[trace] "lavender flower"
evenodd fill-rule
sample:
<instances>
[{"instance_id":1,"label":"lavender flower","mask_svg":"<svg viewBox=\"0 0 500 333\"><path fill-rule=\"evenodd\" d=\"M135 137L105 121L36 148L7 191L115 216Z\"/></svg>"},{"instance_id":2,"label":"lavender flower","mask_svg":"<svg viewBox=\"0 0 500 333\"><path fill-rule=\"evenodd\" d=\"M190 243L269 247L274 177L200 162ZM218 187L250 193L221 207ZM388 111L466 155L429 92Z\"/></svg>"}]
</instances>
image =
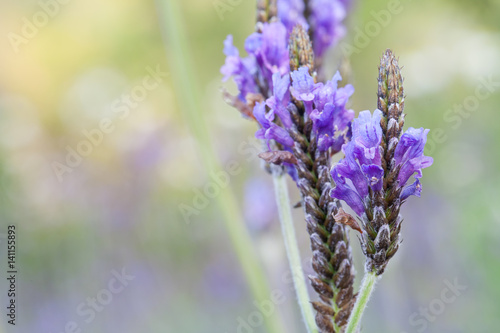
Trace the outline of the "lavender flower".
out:
<instances>
[{"instance_id":1,"label":"lavender flower","mask_svg":"<svg viewBox=\"0 0 500 333\"><path fill-rule=\"evenodd\" d=\"M311 0L309 5L311 8L311 15L309 19L314 38L313 37L314 52L317 57L321 58L328 48L333 46L345 35L346 31L345 27L342 23L346 16L346 1L332 0Z\"/></svg>"},{"instance_id":2,"label":"lavender flower","mask_svg":"<svg viewBox=\"0 0 500 333\"><path fill-rule=\"evenodd\" d=\"M381 165L380 145L382 137L382 130L380 123L382 112L376 109L372 118L370 111L363 111L353 123L353 133L351 141L343 146L342 150L346 156L332 170L332 176L338 186L331 193L336 199L344 200L358 215L362 216L370 201L369 195L370 189L375 192L382 190L384 171ZM421 169L430 166L433 158L422 155L428 130L409 128L402 136L400 141L396 148L394 160L395 168L400 170L398 174L398 186L403 188L399 191L401 202L411 195L420 195L421 186L417 179L422 177ZM414 173L416 180L414 184L406 186L407 181ZM347 178L353 183L352 187L346 183Z\"/></svg>"},{"instance_id":3,"label":"lavender flower","mask_svg":"<svg viewBox=\"0 0 500 333\"><path fill-rule=\"evenodd\" d=\"M429 130L429 129L424 130L423 128L418 129L410 128L402 135L394 153L394 157L396 165L401 167L397 180L402 187L414 173L418 173L414 176L417 180L422 177L421 169L430 166L434 160L430 157L424 156L423 152Z\"/></svg>"},{"instance_id":4,"label":"lavender flower","mask_svg":"<svg viewBox=\"0 0 500 333\"><path fill-rule=\"evenodd\" d=\"M287 74L282 76L278 73L274 73L272 78L273 82L273 95L265 101L267 105L271 110L272 112L278 115L285 129L292 126L292 122L290 114L287 108L290 102L290 93L289 89L290 85L290 76Z\"/></svg>"},{"instance_id":5,"label":"lavender flower","mask_svg":"<svg viewBox=\"0 0 500 333\"><path fill-rule=\"evenodd\" d=\"M225 64L221 68L221 72L224 76L223 81L227 81L231 76L239 89L239 98L245 102L246 95L250 93L257 93L258 87L255 80L256 68L257 68L255 58L251 57L244 58L240 58L238 49L233 46L233 39L232 35L229 35L224 42L224 53L226 56Z\"/></svg>"},{"instance_id":6,"label":"lavender flower","mask_svg":"<svg viewBox=\"0 0 500 333\"><path fill-rule=\"evenodd\" d=\"M286 27L280 22L276 22L272 23L265 23L262 29L261 38L262 40L259 48L256 49L253 54L255 55L262 70L266 79L270 80L273 73L278 72L282 75L289 72L289 63L288 50L287 46L288 42Z\"/></svg>"},{"instance_id":7,"label":"lavender flower","mask_svg":"<svg viewBox=\"0 0 500 333\"><path fill-rule=\"evenodd\" d=\"M323 151L333 147L333 152L338 152L345 141L348 131L350 123L354 117L354 111L345 108L349 98L354 92L354 87L349 84L344 87L337 89L337 83L342 79L338 71L332 79L324 84L320 83L316 84L314 103L315 108L310 115L313 122L313 130L316 135L318 143L318 149Z\"/></svg>"},{"instance_id":8,"label":"lavender flower","mask_svg":"<svg viewBox=\"0 0 500 333\"><path fill-rule=\"evenodd\" d=\"M310 102L315 98L313 93L315 86L313 77L309 73L309 67L302 67L297 70L291 73L291 76L293 83L291 91L292 95L299 101Z\"/></svg>"},{"instance_id":9,"label":"lavender flower","mask_svg":"<svg viewBox=\"0 0 500 333\"><path fill-rule=\"evenodd\" d=\"M266 140L269 149L271 150L269 141L273 140L287 148L291 148L293 146L294 142L286 130L273 122L274 118L274 112L266 112L266 104L257 102L255 106L253 112L254 116L261 126L261 127L255 134L256 138Z\"/></svg>"},{"instance_id":10,"label":"lavender flower","mask_svg":"<svg viewBox=\"0 0 500 333\"><path fill-rule=\"evenodd\" d=\"M238 88L239 92L239 99L245 101L248 94L255 94L260 93L267 97L272 89L272 77L274 73L279 73L282 75L289 73L289 61L287 43L287 34L285 26L279 22L272 23L264 23L262 27L262 32L255 32L248 37L245 43L245 48L249 56L241 59L237 48L233 46L233 39L230 34L224 43L224 53L226 57L225 65L220 69L225 81L232 77Z\"/></svg>"},{"instance_id":11,"label":"lavender flower","mask_svg":"<svg viewBox=\"0 0 500 333\"><path fill-rule=\"evenodd\" d=\"M398 249L400 240L399 234L402 219L399 213L401 205L410 195L420 196L422 188L419 180L422 176L422 169L430 166L433 161L431 157L424 156L423 152L429 130L410 128L401 134L404 121L404 94L402 84L402 79L397 61L389 49L382 59L379 77L379 108L372 114L368 111L362 111L352 124L352 140L342 147L345 157L332 170L331 174L336 186L331 193L332 197L345 201L361 219L364 231L361 238L363 250L367 258L366 268L368 272L375 272L379 275L382 274L389 260ZM412 175L416 181L407 186L408 181Z\"/></svg>"},{"instance_id":12,"label":"lavender flower","mask_svg":"<svg viewBox=\"0 0 500 333\"><path fill-rule=\"evenodd\" d=\"M249 57L241 59L229 36L225 44L226 63L221 70L227 79L232 76L240 91L238 104L233 102L243 113L254 118L260 124L255 136L265 141L270 151L259 154L265 161L282 167L272 166L273 173L287 171L295 181L300 191L313 253L313 268L316 274L309 277L313 287L320 297L321 302L312 302L317 312L316 322L321 332L334 333L344 329L355 301L353 289L354 271L347 227L334 219L340 208L340 202L330 196L332 181L330 174L331 154L338 152L349 137L350 123L354 116L354 112L345 108L349 98L355 89L350 85L338 89L338 82L341 78L338 72L330 82L316 83L313 49L302 18L303 4L297 1L279 1L278 12L282 14L284 23L273 21L270 16L274 10L270 1L266 7L259 1L257 31L248 37L244 45ZM292 6L295 11L285 13L282 4Z\"/></svg>"},{"instance_id":13,"label":"lavender flower","mask_svg":"<svg viewBox=\"0 0 500 333\"><path fill-rule=\"evenodd\" d=\"M231 35L226 39L225 44L226 63L221 70L225 75L226 80L233 75L240 91L239 98L244 101L248 94L255 94L259 91L264 92L263 86L271 87L267 91L265 103L256 103L252 114L261 126L256 136L267 141L274 140L289 149L293 144L286 130L292 126L292 121L289 108L291 102L290 93L296 100L304 103L306 113L311 117L316 140L321 151L326 151L332 147L336 153L345 140L345 136L348 126L354 115L353 110L346 110L345 105L355 89L350 85L337 89L337 84L341 79L340 74L336 74L330 82L316 84L313 77L309 74L310 67L302 67L288 74L290 67L287 46L284 37L286 33L284 25L278 22L269 24L264 22L262 33L254 33L246 39L245 48L250 56L241 60L238 50L233 46ZM279 118L281 127L275 123L275 113ZM266 112L265 105L269 108L270 112ZM297 29L298 34L305 30ZM287 54L282 54L285 49ZM292 81L290 86L290 76Z\"/></svg>"},{"instance_id":14,"label":"lavender flower","mask_svg":"<svg viewBox=\"0 0 500 333\"><path fill-rule=\"evenodd\" d=\"M302 25L307 31L308 27L308 24L304 16L305 5L303 0L277 0L278 12L278 16L280 20L286 27L289 34L297 24Z\"/></svg>"},{"instance_id":15,"label":"lavender flower","mask_svg":"<svg viewBox=\"0 0 500 333\"><path fill-rule=\"evenodd\" d=\"M292 81L292 86L290 89L293 97L298 101L302 101L306 112L312 121L313 125L313 130L315 134L319 150L325 151L332 147L334 152L338 152L345 141L345 134L347 134L348 126L354 117L354 110L346 110L345 106L350 96L354 93L354 89L352 85L348 85L342 88L337 88L337 84L341 79L341 75L337 72L332 79L324 84L320 83L315 84L313 78L309 73L308 67L302 67L291 73Z\"/></svg>"}]
</instances>

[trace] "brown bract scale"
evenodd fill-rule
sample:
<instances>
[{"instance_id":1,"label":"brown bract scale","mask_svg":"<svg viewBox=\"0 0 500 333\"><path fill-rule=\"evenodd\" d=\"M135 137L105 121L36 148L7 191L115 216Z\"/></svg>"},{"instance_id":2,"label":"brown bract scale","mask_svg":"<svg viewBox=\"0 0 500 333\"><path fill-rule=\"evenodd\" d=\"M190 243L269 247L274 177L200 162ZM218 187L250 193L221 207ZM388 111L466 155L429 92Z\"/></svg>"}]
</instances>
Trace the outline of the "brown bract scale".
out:
<instances>
[{"instance_id":1,"label":"brown bract scale","mask_svg":"<svg viewBox=\"0 0 500 333\"><path fill-rule=\"evenodd\" d=\"M255 106L256 103L261 103L265 101L264 97L262 94L258 93L247 93L247 95L245 97L247 104L251 110L253 110Z\"/></svg>"},{"instance_id":2,"label":"brown bract scale","mask_svg":"<svg viewBox=\"0 0 500 333\"><path fill-rule=\"evenodd\" d=\"M345 213L345 212L341 207L338 212L334 217L336 222L339 223L349 226L353 229L360 232L361 233L363 233L363 231L360 227L356 220L355 221L354 217L349 214Z\"/></svg>"},{"instance_id":3,"label":"brown bract scale","mask_svg":"<svg viewBox=\"0 0 500 333\"><path fill-rule=\"evenodd\" d=\"M249 118L255 120L255 118L253 114L253 108L255 104L255 101L252 106L245 103L238 98L238 96L234 96L230 94L227 90L223 88L222 91L223 98L226 103L231 106L238 110L244 117Z\"/></svg>"},{"instance_id":4,"label":"brown bract scale","mask_svg":"<svg viewBox=\"0 0 500 333\"><path fill-rule=\"evenodd\" d=\"M277 164L275 165L280 165L284 163L294 164L298 163L296 158L291 152L285 151L266 151L268 152L263 152L258 155L259 157L268 163Z\"/></svg>"}]
</instances>

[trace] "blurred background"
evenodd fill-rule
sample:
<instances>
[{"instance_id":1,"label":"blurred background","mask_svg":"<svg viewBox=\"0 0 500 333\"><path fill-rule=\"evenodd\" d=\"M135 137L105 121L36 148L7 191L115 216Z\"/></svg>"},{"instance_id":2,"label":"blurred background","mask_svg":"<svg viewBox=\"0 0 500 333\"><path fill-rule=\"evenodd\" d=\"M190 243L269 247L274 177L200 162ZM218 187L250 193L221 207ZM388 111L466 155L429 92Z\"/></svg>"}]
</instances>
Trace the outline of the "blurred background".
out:
<instances>
[{"instance_id":1,"label":"blurred background","mask_svg":"<svg viewBox=\"0 0 500 333\"><path fill-rule=\"evenodd\" d=\"M6 239L7 225L17 226L18 303L16 328L9 326L3 309L0 331L49 333L84 332L266 332L265 326L252 319L257 310L223 220L228 219L219 195L225 195L237 203L236 215L244 220L256 250L270 289L285 295L275 312L286 324L286 332L304 332L287 271L287 264L271 182L255 155L260 144L253 138L255 124L245 120L221 99L220 87L235 91L233 82L221 83L222 41L230 33L240 50L254 27L254 1L214 1L186 0L178 3L182 14L172 23L160 1L30 1L1 0L0 9L0 249L2 309L7 306ZM377 65L386 47L394 50L404 68L407 126L431 128L426 154L434 157L434 165L424 171L422 199L412 198L404 207L403 245L389 266L368 307L363 322L364 332L497 332L500 325L500 238L499 175L500 2L495 0L357 1L352 5L347 23L349 34L329 56L329 76L341 65L345 81L356 86L351 105L356 112L376 109ZM214 182L201 160L208 146L214 149L213 159L221 166L236 165L237 169L217 193L205 200L198 195ZM311 272L309 243L301 209L296 209L294 217L306 273ZM357 271L357 286L364 270L357 238L351 233ZM167 31L175 23L186 49L178 49ZM212 141L200 146L196 138L205 126ZM190 91L179 87L184 69L192 84ZM293 204L300 199L295 187L289 184ZM458 285L453 301L447 302L451 285ZM380 17L380 11L398 8L387 17ZM349 58L340 48L352 46ZM195 105L197 114L186 110Z\"/></svg>"}]
</instances>

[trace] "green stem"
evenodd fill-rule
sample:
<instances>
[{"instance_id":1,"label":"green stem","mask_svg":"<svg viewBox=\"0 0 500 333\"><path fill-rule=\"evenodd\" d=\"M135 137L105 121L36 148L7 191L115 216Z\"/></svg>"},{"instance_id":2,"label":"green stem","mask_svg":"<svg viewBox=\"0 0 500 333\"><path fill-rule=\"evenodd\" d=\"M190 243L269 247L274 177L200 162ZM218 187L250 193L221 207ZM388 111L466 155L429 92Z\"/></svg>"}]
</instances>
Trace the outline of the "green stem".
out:
<instances>
[{"instance_id":1,"label":"green stem","mask_svg":"<svg viewBox=\"0 0 500 333\"><path fill-rule=\"evenodd\" d=\"M222 168L215 157L215 151L212 145L210 135L205 124L204 113L206 113L206 104L202 108L198 84L199 80L194 76L190 50L186 44L185 30L181 21L182 14L179 7L180 1L174 0L157 0L156 4L159 14L170 64L170 71L178 99L181 112L190 128L191 133L196 140L203 168L209 174L213 172L220 172ZM258 258L255 248L240 212L234 195L229 187L222 188L217 198L219 208L223 215L226 229L253 296L259 304L269 300L271 296L271 290L267 282L263 268ZM268 333L279 333L286 332L277 312L264 317Z\"/></svg>"},{"instance_id":2,"label":"green stem","mask_svg":"<svg viewBox=\"0 0 500 333\"><path fill-rule=\"evenodd\" d=\"M311 306L301 262L300 254L294 228L288 191L286 180L286 176L280 167L272 166L273 174L273 180L277 205L287 254L292 275L296 293L304 322L308 333L317 333L313 310Z\"/></svg>"},{"instance_id":3,"label":"green stem","mask_svg":"<svg viewBox=\"0 0 500 333\"><path fill-rule=\"evenodd\" d=\"M374 287L378 278L374 272L367 272L364 277L360 290L358 294L357 299L349 320L345 333L353 333L357 332L357 329L361 320L362 316L370 297L374 289Z\"/></svg>"}]
</instances>

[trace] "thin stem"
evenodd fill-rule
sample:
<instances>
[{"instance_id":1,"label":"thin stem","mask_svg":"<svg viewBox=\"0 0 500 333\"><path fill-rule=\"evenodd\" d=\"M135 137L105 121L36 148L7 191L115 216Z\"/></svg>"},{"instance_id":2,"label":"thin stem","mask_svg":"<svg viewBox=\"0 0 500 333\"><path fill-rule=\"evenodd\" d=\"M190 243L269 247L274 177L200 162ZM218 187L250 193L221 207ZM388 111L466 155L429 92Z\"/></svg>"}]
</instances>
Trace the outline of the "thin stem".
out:
<instances>
[{"instance_id":1,"label":"thin stem","mask_svg":"<svg viewBox=\"0 0 500 333\"><path fill-rule=\"evenodd\" d=\"M301 262L300 254L294 228L288 191L286 180L286 176L280 167L272 166L273 180L277 205L287 254L295 288L296 293L304 322L308 333L317 333L313 310L311 306Z\"/></svg>"},{"instance_id":2,"label":"thin stem","mask_svg":"<svg viewBox=\"0 0 500 333\"><path fill-rule=\"evenodd\" d=\"M346 333L353 333L357 332L357 329L361 320L362 316L370 297L374 289L374 287L378 278L375 272L367 272L364 277L360 290L358 294L356 302L352 312L346 329Z\"/></svg>"},{"instance_id":3,"label":"thin stem","mask_svg":"<svg viewBox=\"0 0 500 333\"><path fill-rule=\"evenodd\" d=\"M170 65L170 73L172 77L181 112L190 128L191 132L197 143L200 159L203 164L203 168L208 174L212 172L220 172L222 168L216 158L204 117L206 110L206 104L202 108L198 84L199 80L194 75L190 51L186 44L185 29L181 21L182 14L179 5L180 1L172 0L157 0L156 4L160 19ZM225 226L239 262L242 268L251 292L256 301L260 304L271 299L271 290L267 282L263 268L258 258L255 248L240 212L234 195L229 187L221 188L220 193L216 198L221 212L224 217ZM268 316L264 316L265 324L269 333L279 333L286 332L277 312Z\"/></svg>"}]
</instances>

